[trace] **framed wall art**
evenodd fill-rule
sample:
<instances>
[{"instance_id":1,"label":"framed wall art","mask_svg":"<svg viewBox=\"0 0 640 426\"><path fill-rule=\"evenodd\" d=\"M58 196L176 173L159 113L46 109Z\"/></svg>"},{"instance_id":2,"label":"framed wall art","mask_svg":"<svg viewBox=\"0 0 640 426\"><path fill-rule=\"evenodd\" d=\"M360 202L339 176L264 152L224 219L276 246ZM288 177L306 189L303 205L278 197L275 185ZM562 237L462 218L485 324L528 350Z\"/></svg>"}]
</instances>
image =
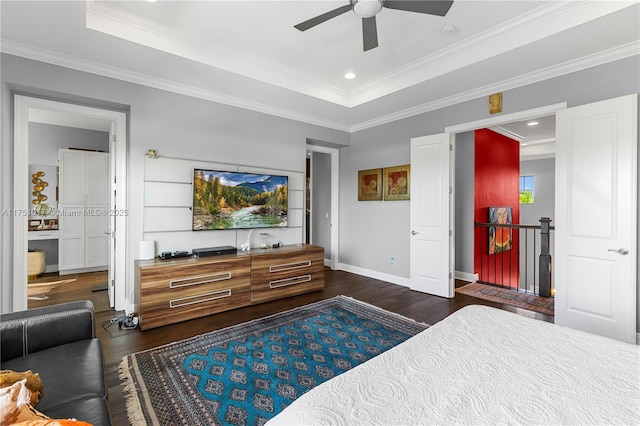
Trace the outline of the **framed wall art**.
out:
<instances>
[{"instance_id":1,"label":"framed wall art","mask_svg":"<svg viewBox=\"0 0 640 426\"><path fill-rule=\"evenodd\" d=\"M489 223L498 225L489 227L489 254L493 254L511 250L512 246L512 239L511 228L500 227L499 224L512 224L512 207L488 207Z\"/></svg>"},{"instance_id":2,"label":"framed wall art","mask_svg":"<svg viewBox=\"0 0 640 426\"><path fill-rule=\"evenodd\" d=\"M358 171L358 201L369 201L382 200L382 168L374 169L364 170Z\"/></svg>"},{"instance_id":3,"label":"framed wall art","mask_svg":"<svg viewBox=\"0 0 640 426\"><path fill-rule=\"evenodd\" d=\"M410 200L410 164L406 165L386 168L384 170L384 200L388 201L403 200Z\"/></svg>"}]
</instances>

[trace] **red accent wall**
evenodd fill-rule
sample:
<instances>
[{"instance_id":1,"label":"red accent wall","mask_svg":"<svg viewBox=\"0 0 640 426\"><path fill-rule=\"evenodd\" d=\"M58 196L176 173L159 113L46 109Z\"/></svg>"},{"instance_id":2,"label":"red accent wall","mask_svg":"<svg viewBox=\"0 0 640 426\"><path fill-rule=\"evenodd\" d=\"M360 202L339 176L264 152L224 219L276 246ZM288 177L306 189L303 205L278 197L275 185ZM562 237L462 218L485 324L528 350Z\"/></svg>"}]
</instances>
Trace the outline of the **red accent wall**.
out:
<instances>
[{"instance_id":1,"label":"red accent wall","mask_svg":"<svg viewBox=\"0 0 640 426\"><path fill-rule=\"evenodd\" d=\"M512 207L512 223L518 224L520 220L519 201L520 145L518 141L509 138L488 129L475 130L475 165L474 204L474 221L482 223L489 223L488 207ZM475 248L474 267L481 281L517 288L519 280L519 263L518 259L519 241L517 229L512 231L512 249L504 252L489 255L488 228L475 228L474 243Z\"/></svg>"}]
</instances>

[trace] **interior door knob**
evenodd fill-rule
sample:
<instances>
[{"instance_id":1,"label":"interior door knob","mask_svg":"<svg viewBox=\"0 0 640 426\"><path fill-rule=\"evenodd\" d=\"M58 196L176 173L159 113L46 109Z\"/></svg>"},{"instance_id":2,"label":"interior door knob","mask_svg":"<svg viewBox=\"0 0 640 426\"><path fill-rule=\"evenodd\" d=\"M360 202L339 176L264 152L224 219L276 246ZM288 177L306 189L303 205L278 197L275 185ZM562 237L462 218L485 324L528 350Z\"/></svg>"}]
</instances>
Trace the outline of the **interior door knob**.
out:
<instances>
[{"instance_id":1,"label":"interior door knob","mask_svg":"<svg viewBox=\"0 0 640 426\"><path fill-rule=\"evenodd\" d=\"M608 249L609 252L615 252L622 255L627 255L629 254L629 250L625 248L620 248L618 249Z\"/></svg>"},{"instance_id":2,"label":"interior door knob","mask_svg":"<svg viewBox=\"0 0 640 426\"><path fill-rule=\"evenodd\" d=\"M416 231L411 231L411 235L416 235L420 233Z\"/></svg>"}]
</instances>

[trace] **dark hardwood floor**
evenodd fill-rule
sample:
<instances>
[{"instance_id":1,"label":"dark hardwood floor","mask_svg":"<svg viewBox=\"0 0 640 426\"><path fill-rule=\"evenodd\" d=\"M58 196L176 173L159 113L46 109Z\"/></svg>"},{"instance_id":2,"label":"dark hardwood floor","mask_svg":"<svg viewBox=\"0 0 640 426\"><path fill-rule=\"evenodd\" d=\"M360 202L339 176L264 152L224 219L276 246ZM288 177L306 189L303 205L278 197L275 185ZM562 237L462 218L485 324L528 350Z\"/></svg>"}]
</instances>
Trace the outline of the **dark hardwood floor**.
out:
<instances>
[{"instance_id":1,"label":"dark hardwood floor","mask_svg":"<svg viewBox=\"0 0 640 426\"><path fill-rule=\"evenodd\" d=\"M106 327L110 319L119 316L114 311L104 310L96 312L96 334L103 344L111 413L114 426L128 425L124 397L120 383L118 369L121 361L126 355L226 327L339 295L349 296L354 298L400 314L418 321L433 325L457 310L469 304L481 304L495 307L540 320L553 322L553 317L502 304L487 301L456 293L455 297L450 299L433 296L413 291L405 287L351 273L326 269L324 290L272 302L242 308L176 324L149 330L143 332L138 329L128 330L120 329L117 324Z\"/></svg>"}]
</instances>

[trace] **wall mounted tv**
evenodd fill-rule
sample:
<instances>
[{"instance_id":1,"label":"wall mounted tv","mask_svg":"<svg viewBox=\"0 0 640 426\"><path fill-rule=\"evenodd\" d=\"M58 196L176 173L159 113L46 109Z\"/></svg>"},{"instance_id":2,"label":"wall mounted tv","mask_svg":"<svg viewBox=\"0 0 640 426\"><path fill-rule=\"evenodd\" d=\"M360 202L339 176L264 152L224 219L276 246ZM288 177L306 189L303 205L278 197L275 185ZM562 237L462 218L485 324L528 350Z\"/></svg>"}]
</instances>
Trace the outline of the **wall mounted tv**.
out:
<instances>
[{"instance_id":1,"label":"wall mounted tv","mask_svg":"<svg viewBox=\"0 0 640 426\"><path fill-rule=\"evenodd\" d=\"M288 177L276 175L234 172L199 169L194 169L193 190L193 216L192 227L193 231L206 230L245 229L287 227L288 199Z\"/></svg>"}]
</instances>

